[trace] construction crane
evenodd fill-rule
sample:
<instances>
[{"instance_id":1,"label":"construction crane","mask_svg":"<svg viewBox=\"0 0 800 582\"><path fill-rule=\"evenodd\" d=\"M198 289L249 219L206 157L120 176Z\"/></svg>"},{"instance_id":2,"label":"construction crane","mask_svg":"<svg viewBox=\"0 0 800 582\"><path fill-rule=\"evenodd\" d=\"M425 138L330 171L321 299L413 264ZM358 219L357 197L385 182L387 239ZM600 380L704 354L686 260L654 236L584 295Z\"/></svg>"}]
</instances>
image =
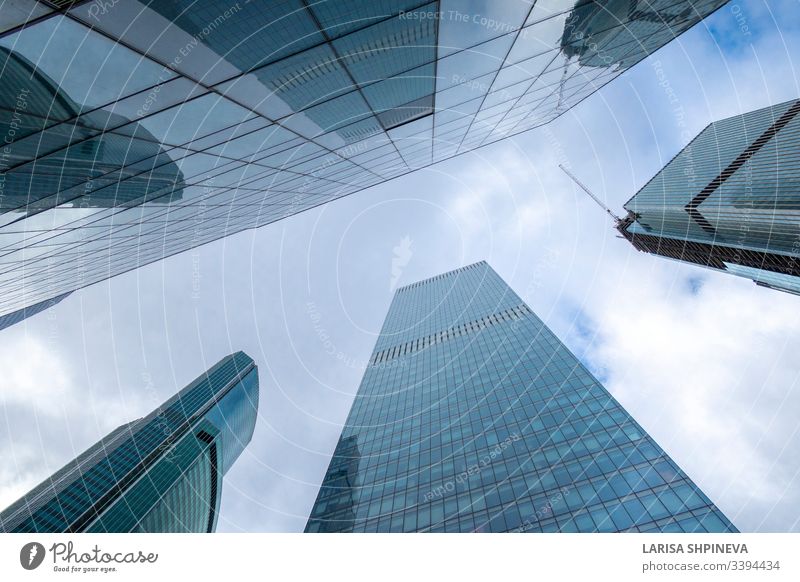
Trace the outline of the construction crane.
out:
<instances>
[{"instance_id":1,"label":"construction crane","mask_svg":"<svg viewBox=\"0 0 800 582\"><path fill-rule=\"evenodd\" d=\"M608 214L614 219L615 225L619 225L623 220L615 214L596 196L581 182L569 171L563 165L559 164L559 168L565 173L587 194Z\"/></svg>"}]
</instances>

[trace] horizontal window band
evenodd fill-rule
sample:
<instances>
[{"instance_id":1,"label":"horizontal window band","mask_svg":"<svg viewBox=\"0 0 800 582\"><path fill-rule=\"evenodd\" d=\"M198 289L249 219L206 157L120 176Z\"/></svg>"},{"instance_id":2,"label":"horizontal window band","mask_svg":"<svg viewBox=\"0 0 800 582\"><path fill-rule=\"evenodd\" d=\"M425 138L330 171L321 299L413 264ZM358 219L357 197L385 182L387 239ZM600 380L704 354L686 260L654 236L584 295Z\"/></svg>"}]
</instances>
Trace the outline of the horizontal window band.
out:
<instances>
[{"instance_id":1,"label":"horizontal window band","mask_svg":"<svg viewBox=\"0 0 800 582\"><path fill-rule=\"evenodd\" d=\"M504 322L519 320L533 313L526 304L521 304L496 313L490 314L474 320L435 333L384 349L374 354L370 361L370 365L378 365L398 357L412 354L426 349L436 344L444 342L454 338L470 334Z\"/></svg>"}]
</instances>

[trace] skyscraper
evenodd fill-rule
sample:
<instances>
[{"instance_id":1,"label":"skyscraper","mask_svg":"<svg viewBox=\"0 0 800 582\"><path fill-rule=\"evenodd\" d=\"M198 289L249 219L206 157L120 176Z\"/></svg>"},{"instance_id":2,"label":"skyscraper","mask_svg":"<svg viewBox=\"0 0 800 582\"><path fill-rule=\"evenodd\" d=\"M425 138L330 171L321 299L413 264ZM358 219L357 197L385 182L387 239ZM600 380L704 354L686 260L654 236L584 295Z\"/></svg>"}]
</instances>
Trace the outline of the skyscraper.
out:
<instances>
[{"instance_id":1,"label":"skyscraper","mask_svg":"<svg viewBox=\"0 0 800 582\"><path fill-rule=\"evenodd\" d=\"M216 528L224 476L251 440L257 416L258 398L258 375L254 361L241 351L222 360L147 416L119 427L21 498L0 514L0 532L211 532Z\"/></svg>"},{"instance_id":2,"label":"skyscraper","mask_svg":"<svg viewBox=\"0 0 800 582\"><path fill-rule=\"evenodd\" d=\"M617 223L618 230L638 250L700 265L751 279L759 285L800 295L800 115L800 100L793 100L711 123L632 198L624 205L628 215Z\"/></svg>"},{"instance_id":3,"label":"skyscraper","mask_svg":"<svg viewBox=\"0 0 800 582\"><path fill-rule=\"evenodd\" d=\"M513 531L545 532L642 531L736 531L731 523L528 307L484 261L397 289L307 524L306 532Z\"/></svg>"},{"instance_id":4,"label":"skyscraper","mask_svg":"<svg viewBox=\"0 0 800 582\"><path fill-rule=\"evenodd\" d=\"M42 2L19 0L0 17L0 129L4 142L0 154L0 315L8 314L162 258L242 230L258 227L550 121L723 4L725 0L658 1L648 0L505 0L501 2L382 0L279 1L222 3L216 0L129 0L112 4L97 2Z\"/></svg>"}]
</instances>

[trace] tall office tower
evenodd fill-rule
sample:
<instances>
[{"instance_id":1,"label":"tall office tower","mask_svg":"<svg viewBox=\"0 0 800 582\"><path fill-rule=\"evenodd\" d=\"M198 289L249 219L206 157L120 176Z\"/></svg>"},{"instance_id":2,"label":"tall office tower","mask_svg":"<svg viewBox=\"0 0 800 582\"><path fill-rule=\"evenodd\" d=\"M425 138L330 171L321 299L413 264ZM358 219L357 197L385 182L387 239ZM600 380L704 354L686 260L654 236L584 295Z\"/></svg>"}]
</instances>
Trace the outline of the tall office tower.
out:
<instances>
[{"instance_id":1,"label":"tall office tower","mask_svg":"<svg viewBox=\"0 0 800 582\"><path fill-rule=\"evenodd\" d=\"M700 265L751 279L759 285L800 295L800 114L800 100L794 100L715 122L709 125L626 204L627 216L617 223L617 228L638 250Z\"/></svg>"},{"instance_id":2,"label":"tall office tower","mask_svg":"<svg viewBox=\"0 0 800 582\"><path fill-rule=\"evenodd\" d=\"M397 290L307 524L306 532L513 531L547 532L638 531L736 531L732 524L613 398L530 309L484 261L403 287Z\"/></svg>"},{"instance_id":3,"label":"tall office tower","mask_svg":"<svg viewBox=\"0 0 800 582\"><path fill-rule=\"evenodd\" d=\"M462 153L549 122L719 7L726 0L505 0L501 2L384 0L221 2L217 0L128 0L119 3L16 0L0 14L0 161L0 316L230 234L258 227Z\"/></svg>"},{"instance_id":4,"label":"tall office tower","mask_svg":"<svg viewBox=\"0 0 800 582\"><path fill-rule=\"evenodd\" d=\"M222 360L147 416L119 427L17 501L0 514L0 532L211 532L216 528L224 476L250 441L255 427L258 403L258 374L253 360L240 351Z\"/></svg>"}]
</instances>

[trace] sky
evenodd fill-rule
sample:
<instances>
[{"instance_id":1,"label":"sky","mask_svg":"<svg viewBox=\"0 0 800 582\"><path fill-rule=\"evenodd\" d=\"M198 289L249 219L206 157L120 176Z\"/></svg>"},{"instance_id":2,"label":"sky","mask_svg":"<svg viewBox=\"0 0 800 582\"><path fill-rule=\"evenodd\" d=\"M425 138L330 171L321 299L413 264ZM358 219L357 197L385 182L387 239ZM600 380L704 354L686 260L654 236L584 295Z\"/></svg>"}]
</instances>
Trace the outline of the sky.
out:
<instances>
[{"instance_id":1,"label":"sky","mask_svg":"<svg viewBox=\"0 0 800 582\"><path fill-rule=\"evenodd\" d=\"M243 232L78 291L51 309L0 332L0 507L5 507L115 427L146 414L228 353L242 349L257 361L260 379L260 413L253 440L225 478L218 532L302 531L396 287L485 259L580 358L619 401L742 531L800 531L800 361L800 298L756 286L751 281L641 253L616 235L611 221L557 166L565 165L616 211L709 122L799 97L800 23L797 0L735 0L550 124L256 230Z\"/></svg>"}]
</instances>

